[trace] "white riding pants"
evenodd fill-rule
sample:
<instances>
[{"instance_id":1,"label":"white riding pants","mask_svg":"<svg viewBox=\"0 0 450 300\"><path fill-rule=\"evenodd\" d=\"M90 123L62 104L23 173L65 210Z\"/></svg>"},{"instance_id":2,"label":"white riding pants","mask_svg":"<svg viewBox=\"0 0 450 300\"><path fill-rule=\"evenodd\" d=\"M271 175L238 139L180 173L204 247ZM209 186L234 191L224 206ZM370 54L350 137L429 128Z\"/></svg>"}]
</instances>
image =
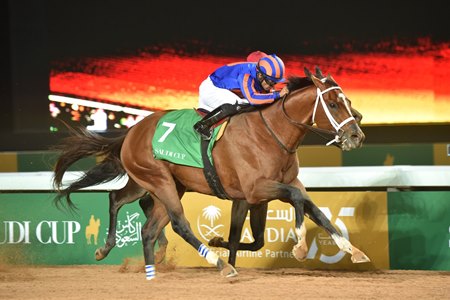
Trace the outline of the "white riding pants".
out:
<instances>
[{"instance_id":1,"label":"white riding pants","mask_svg":"<svg viewBox=\"0 0 450 300\"><path fill-rule=\"evenodd\" d=\"M209 76L199 85L199 107L208 111L211 111L216 108L223 104L227 103L231 104L240 103L238 104L245 103L249 102L245 99L241 98L229 90L221 88L216 87L211 80Z\"/></svg>"}]
</instances>

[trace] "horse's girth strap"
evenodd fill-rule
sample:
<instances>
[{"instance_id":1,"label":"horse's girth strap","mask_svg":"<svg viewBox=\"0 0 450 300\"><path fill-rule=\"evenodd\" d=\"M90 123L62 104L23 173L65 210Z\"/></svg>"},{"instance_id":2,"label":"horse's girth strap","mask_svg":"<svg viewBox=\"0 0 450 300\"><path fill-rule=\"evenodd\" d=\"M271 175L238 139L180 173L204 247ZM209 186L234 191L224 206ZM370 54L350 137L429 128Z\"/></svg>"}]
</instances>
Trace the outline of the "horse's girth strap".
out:
<instances>
[{"instance_id":1,"label":"horse's girth strap","mask_svg":"<svg viewBox=\"0 0 450 300\"><path fill-rule=\"evenodd\" d=\"M208 157L207 151L209 144L209 140L201 140L201 149L203 165L204 165L203 171L207 182L209 186L213 192L216 196L222 199L233 199L228 196L223 187L215 169Z\"/></svg>"}]
</instances>

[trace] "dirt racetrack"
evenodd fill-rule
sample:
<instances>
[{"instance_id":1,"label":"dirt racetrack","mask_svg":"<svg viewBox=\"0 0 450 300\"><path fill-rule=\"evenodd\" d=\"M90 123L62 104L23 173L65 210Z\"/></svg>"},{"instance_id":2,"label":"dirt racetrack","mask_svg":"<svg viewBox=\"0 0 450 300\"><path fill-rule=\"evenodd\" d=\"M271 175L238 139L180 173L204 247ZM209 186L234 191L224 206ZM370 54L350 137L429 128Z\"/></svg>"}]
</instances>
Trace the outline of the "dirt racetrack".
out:
<instances>
[{"instance_id":1,"label":"dirt racetrack","mask_svg":"<svg viewBox=\"0 0 450 300\"><path fill-rule=\"evenodd\" d=\"M303 269L284 269L270 270L238 268L239 279L234 282L221 278L216 268L185 268L167 267L163 270L159 267L156 280L146 281L142 267L99 265L65 266L22 266L0 265L0 299L135 299L284 299L450 299L450 272L430 271L370 271L364 272L307 270Z\"/></svg>"}]
</instances>

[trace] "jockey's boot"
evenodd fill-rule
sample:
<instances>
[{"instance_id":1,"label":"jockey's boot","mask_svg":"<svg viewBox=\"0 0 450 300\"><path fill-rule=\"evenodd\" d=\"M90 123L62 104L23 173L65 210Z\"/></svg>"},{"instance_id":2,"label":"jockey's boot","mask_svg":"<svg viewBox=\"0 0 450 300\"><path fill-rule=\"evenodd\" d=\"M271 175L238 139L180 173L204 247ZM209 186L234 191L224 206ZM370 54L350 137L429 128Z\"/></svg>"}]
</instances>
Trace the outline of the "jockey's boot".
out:
<instances>
[{"instance_id":1,"label":"jockey's boot","mask_svg":"<svg viewBox=\"0 0 450 300\"><path fill-rule=\"evenodd\" d=\"M203 140L207 140L211 139L212 135L212 131L211 127L218 122L228 116L236 114L240 109L239 105L235 105L226 103L218 107L207 114L199 121L193 126L194 130L198 132L201 136Z\"/></svg>"}]
</instances>

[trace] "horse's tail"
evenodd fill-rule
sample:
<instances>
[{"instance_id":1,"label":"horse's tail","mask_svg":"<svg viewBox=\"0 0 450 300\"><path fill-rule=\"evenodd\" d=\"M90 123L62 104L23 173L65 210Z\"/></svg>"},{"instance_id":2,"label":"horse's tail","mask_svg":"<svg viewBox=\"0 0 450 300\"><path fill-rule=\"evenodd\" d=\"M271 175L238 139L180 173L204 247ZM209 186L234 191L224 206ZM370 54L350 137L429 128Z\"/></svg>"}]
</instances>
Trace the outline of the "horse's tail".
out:
<instances>
[{"instance_id":1,"label":"horse's tail","mask_svg":"<svg viewBox=\"0 0 450 300\"><path fill-rule=\"evenodd\" d=\"M107 138L80 127L79 131L70 128L72 135L62 140L60 144L54 147L54 150L60 151L60 155L57 160L54 168L53 185L57 193L54 201L57 207L59 207L63 198L66 198L67 206L71 209L76 208L70 197L70 194L81 189L107 182L119 177L124 176L126 172L120 160L120 152L126 134L119 137L113 138ZM82 177L75 181L70 183L67 187L63 187L62 179L65 173L73 164L82 159L92 156L101 157L101 161L84 173Z\"/></svg>"}]
</instances>

